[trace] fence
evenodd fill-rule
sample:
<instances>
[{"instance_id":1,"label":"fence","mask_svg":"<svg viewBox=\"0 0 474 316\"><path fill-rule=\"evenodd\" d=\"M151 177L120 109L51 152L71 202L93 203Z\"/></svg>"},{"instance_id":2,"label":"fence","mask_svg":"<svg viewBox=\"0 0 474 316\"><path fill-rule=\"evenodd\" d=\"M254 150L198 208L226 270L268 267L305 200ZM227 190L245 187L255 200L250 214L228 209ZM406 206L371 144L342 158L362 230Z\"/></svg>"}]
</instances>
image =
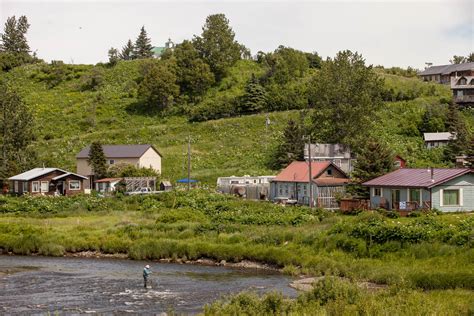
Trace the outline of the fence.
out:
<instances>
[{"instance_id":1,"label":"fence","mask_svg":"<svg viewBox=\"0 0 474 316\"><path fill-rule=\"evenodd\" d=\"M236 195L249 200L269 200L269 193L270 189L269 184L231 184L229 185L219 185L217 188L218 191L222 193Z\"/></svg>"}]
</instances>

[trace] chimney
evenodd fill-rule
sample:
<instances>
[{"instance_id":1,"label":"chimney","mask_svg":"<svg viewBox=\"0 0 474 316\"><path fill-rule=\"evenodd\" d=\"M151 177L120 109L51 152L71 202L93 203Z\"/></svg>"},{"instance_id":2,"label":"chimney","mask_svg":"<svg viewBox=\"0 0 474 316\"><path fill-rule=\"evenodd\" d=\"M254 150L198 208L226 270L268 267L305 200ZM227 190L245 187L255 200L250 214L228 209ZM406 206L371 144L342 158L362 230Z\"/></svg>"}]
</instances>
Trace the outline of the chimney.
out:
<instances>
[{"instance_id":1,"label":"chimney","mask_svg":"<svg viewBox=\"0 0 474 316\"><path fill-rule=\"evenodd\" d=\"M429 168L431 169L431 182L434 182L434 168L433 167Z\"/></svg>"}]
</instances>

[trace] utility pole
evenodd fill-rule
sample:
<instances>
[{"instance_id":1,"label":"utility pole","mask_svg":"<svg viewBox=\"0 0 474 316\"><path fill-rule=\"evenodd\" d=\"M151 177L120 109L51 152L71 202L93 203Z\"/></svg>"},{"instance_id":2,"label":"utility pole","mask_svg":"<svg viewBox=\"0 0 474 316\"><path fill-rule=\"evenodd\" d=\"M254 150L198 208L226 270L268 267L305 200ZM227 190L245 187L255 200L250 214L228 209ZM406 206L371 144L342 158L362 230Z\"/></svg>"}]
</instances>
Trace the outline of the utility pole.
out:
<instances>
[{"instance_id":1,"label":"utility pole","mask_svg":"<svg viewBox=\"0 0 474 316\"><path fill-rule=\"evenodd\" d=\"M313 198L312 179L312 172L311 153L311 137L309 134L306 138L308 139L308 165L309 191L309 207L312 208L313 206Z\"/></svg>"},{"instance_id":2,"label":"utility pole","mask_svg":"<svg viewBox=\"0 0 474 316\"><path fill-rule=\"evenodd\" d=\"M270 124L269 114L267 112L265 122L265 151L267 151L268 143L268 128Z\"/></svg>"},{"instance_id":3,"label":"utility pole","mask_svg":"<svg viewBox=\"0 0 474 316\"><path fill-rule=\"evenodd\" d=\"M191 138L192 137L188 136L188 144L187 149L188 153L187 170L187 189L189 192L190 188L190 182L191 164Z\"/></svg>"}]
</instances>

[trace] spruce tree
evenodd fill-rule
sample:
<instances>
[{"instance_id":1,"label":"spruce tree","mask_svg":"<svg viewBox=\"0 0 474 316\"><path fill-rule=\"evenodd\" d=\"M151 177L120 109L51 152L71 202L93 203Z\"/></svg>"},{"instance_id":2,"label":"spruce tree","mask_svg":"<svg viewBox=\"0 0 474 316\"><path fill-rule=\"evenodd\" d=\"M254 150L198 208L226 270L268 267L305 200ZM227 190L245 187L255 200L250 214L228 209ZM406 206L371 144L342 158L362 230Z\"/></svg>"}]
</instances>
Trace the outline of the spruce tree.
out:
<instances>
[{"instance_id":1,"label":"spruce tree","mask_svg":"<svg viewBox=\"0 0 474 316\"><path fill-rule=\"evenodd\" d=\"M239 112L244 114L247 113L254 113L259 112L266 108L267 100L266 92L264 87L260 83L253 73L252 76L245 88L245 93L241 99L239 103Z\"/></svg>"},{"instance_id":2,"label":"spruce tree","mask_svg":"<svg viewBox=\"0 0 474 316\"><path fill-rule=\"evenodd\" d=\"M118 50L112 47L113 48L110 48L108 52L109 60L109 65L113 66L116 65L119 59L118 52Z\"/></svg>"},{"instance_id":3,"label":"spruce tree","mask_svg":"<svg viewBox=\"0 0 474 316\"><path fill-rule=\"evenodd\" d=\"M151 44L151 40L152 39L148 38L147 33L143 25L140 32L140 33L135 42L133 54L133 58L135 59L139 59L150 58L154 55L152 51L153 47Z\"/></svg>"},{"instance_id":4,"label":"spruce tree","mask_svg":"<svg viewBox=\"0 0 474 316\"><path fill-rule=\"evenodd\" d=\"M303 115L301 115L299 121L290 119L285 127L281 141L270 159L270 167L276 170L284 167L294 160L304 160L304 149L305 143L302 137L305 135L305 131L303 119Z\"/></svg>"},{"instance_id":5,"label":"spruce tree","mask_svg":"<svg viewBox=\"0 0 474 316\"><path fill-rule=\"evenodd\" d=\"M100 142L96 141L91 144L87 161L88 163L91 167L96 179L100 179L106 177L107 173L107 168L105 154L104 154L102 146Z\"/></svg>"},{"instance_id":6,"label":"spruce tree","mask_svg":"<svg viewBox=\"0 0 474 316\"><path fill-rule=\"evenodd\" d=\"M470 139L469 131L465 121L456 103L451 102L449 106L446 122L446 126L447 130L453 134L453 137L448 144L445 149L444 153L446 161L455 161L455 157L461 155L465 154L467 151L467 145Z\"/></svg>"},{"instance_id":7,"label":"spruce tree","mask_svg":"<svg viewBox=\"0 0 474 316\"><path fill-rule=\"evenodd\" d=\"M0 178L6 178L22 171L33 165L36 157L29 147L34 138L34 122L33 117L26 105L15 90L4 83L0 82L0 130L1 134L0 141L1 145L0 168Z\"/></svg>"},{"instance_id":8,"label":"spruce tree","mask_svg":"<svg viewBox=\"0 0 474 316\"><path fill-rule=\"evenodd\" d=\"M24 54L28 54L30 50L26 37L26 34L30 25L28 23L26 16L22 16L17 20L15 16L13 16L8 18L5 24L4 31L1 35L2 44L0 46L0 50L7 53Z\"/></svg>"},{"instance_id":9,"label":"spruce tree","mask_svg":"<svg viewBox=\"0 0 474 316\"><path fill-rule=\"evenodd\" d=\"M349 189L350 193L362 197L368 198L369 193L367 188L361 186L362 183L383 175L393 170L394 170L394 161L395 155L391 149L385 144L381 143L374 139L368 139L363 146L358 147L357 158L352 175L354 179L354 184Z\"/></svg>"},{"instance_id":10,"label":"spruce tree","mask_svg":"<svg viewBox=\"0 0 474 316\"><path fill-rule=\"evenodd\" d=\"M467 157L468 167L473 168L474 170L474 132L471 136L471 138L468 144L466 153Z\"/></svg>"},{"instance_id":11,"label":"spruce tree","mask_svg":"<svg viewBox=\"0 0 474 316\"><path fill-rule=\"evenodd\" d=\"M131 40L129 39L127 43L122 49L119 55L120 59L125 60L132 60L133 58L134 46Z\"/></svg>"}]
</instances>

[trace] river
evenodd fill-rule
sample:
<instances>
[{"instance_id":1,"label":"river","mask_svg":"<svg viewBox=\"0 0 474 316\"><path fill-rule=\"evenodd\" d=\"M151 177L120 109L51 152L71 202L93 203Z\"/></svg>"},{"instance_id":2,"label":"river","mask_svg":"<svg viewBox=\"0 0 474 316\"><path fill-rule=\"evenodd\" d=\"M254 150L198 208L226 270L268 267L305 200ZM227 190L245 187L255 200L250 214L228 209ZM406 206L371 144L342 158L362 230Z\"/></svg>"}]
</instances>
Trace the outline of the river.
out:
<instances>
[{"instance_id":1,"label":"river","mask_svg":"<svg viewBox=\"0 0 474 316\"><path fill-rule=\"evenodd\" d=\"M105 259L31 256L0 256L0 314L53 314L57 312L61 314L124 313L158 314L171 310L178 313L193 314L201 312L204 305L229 294L247 290L263 293L273 291L282 292L285 296L296 297L296 291L289 287L292 277L266 271L209 266L159 263L117 259ZM143 288L142 268L148 263L152 267L152 289Z\"/></svg>"}]
</instances>

